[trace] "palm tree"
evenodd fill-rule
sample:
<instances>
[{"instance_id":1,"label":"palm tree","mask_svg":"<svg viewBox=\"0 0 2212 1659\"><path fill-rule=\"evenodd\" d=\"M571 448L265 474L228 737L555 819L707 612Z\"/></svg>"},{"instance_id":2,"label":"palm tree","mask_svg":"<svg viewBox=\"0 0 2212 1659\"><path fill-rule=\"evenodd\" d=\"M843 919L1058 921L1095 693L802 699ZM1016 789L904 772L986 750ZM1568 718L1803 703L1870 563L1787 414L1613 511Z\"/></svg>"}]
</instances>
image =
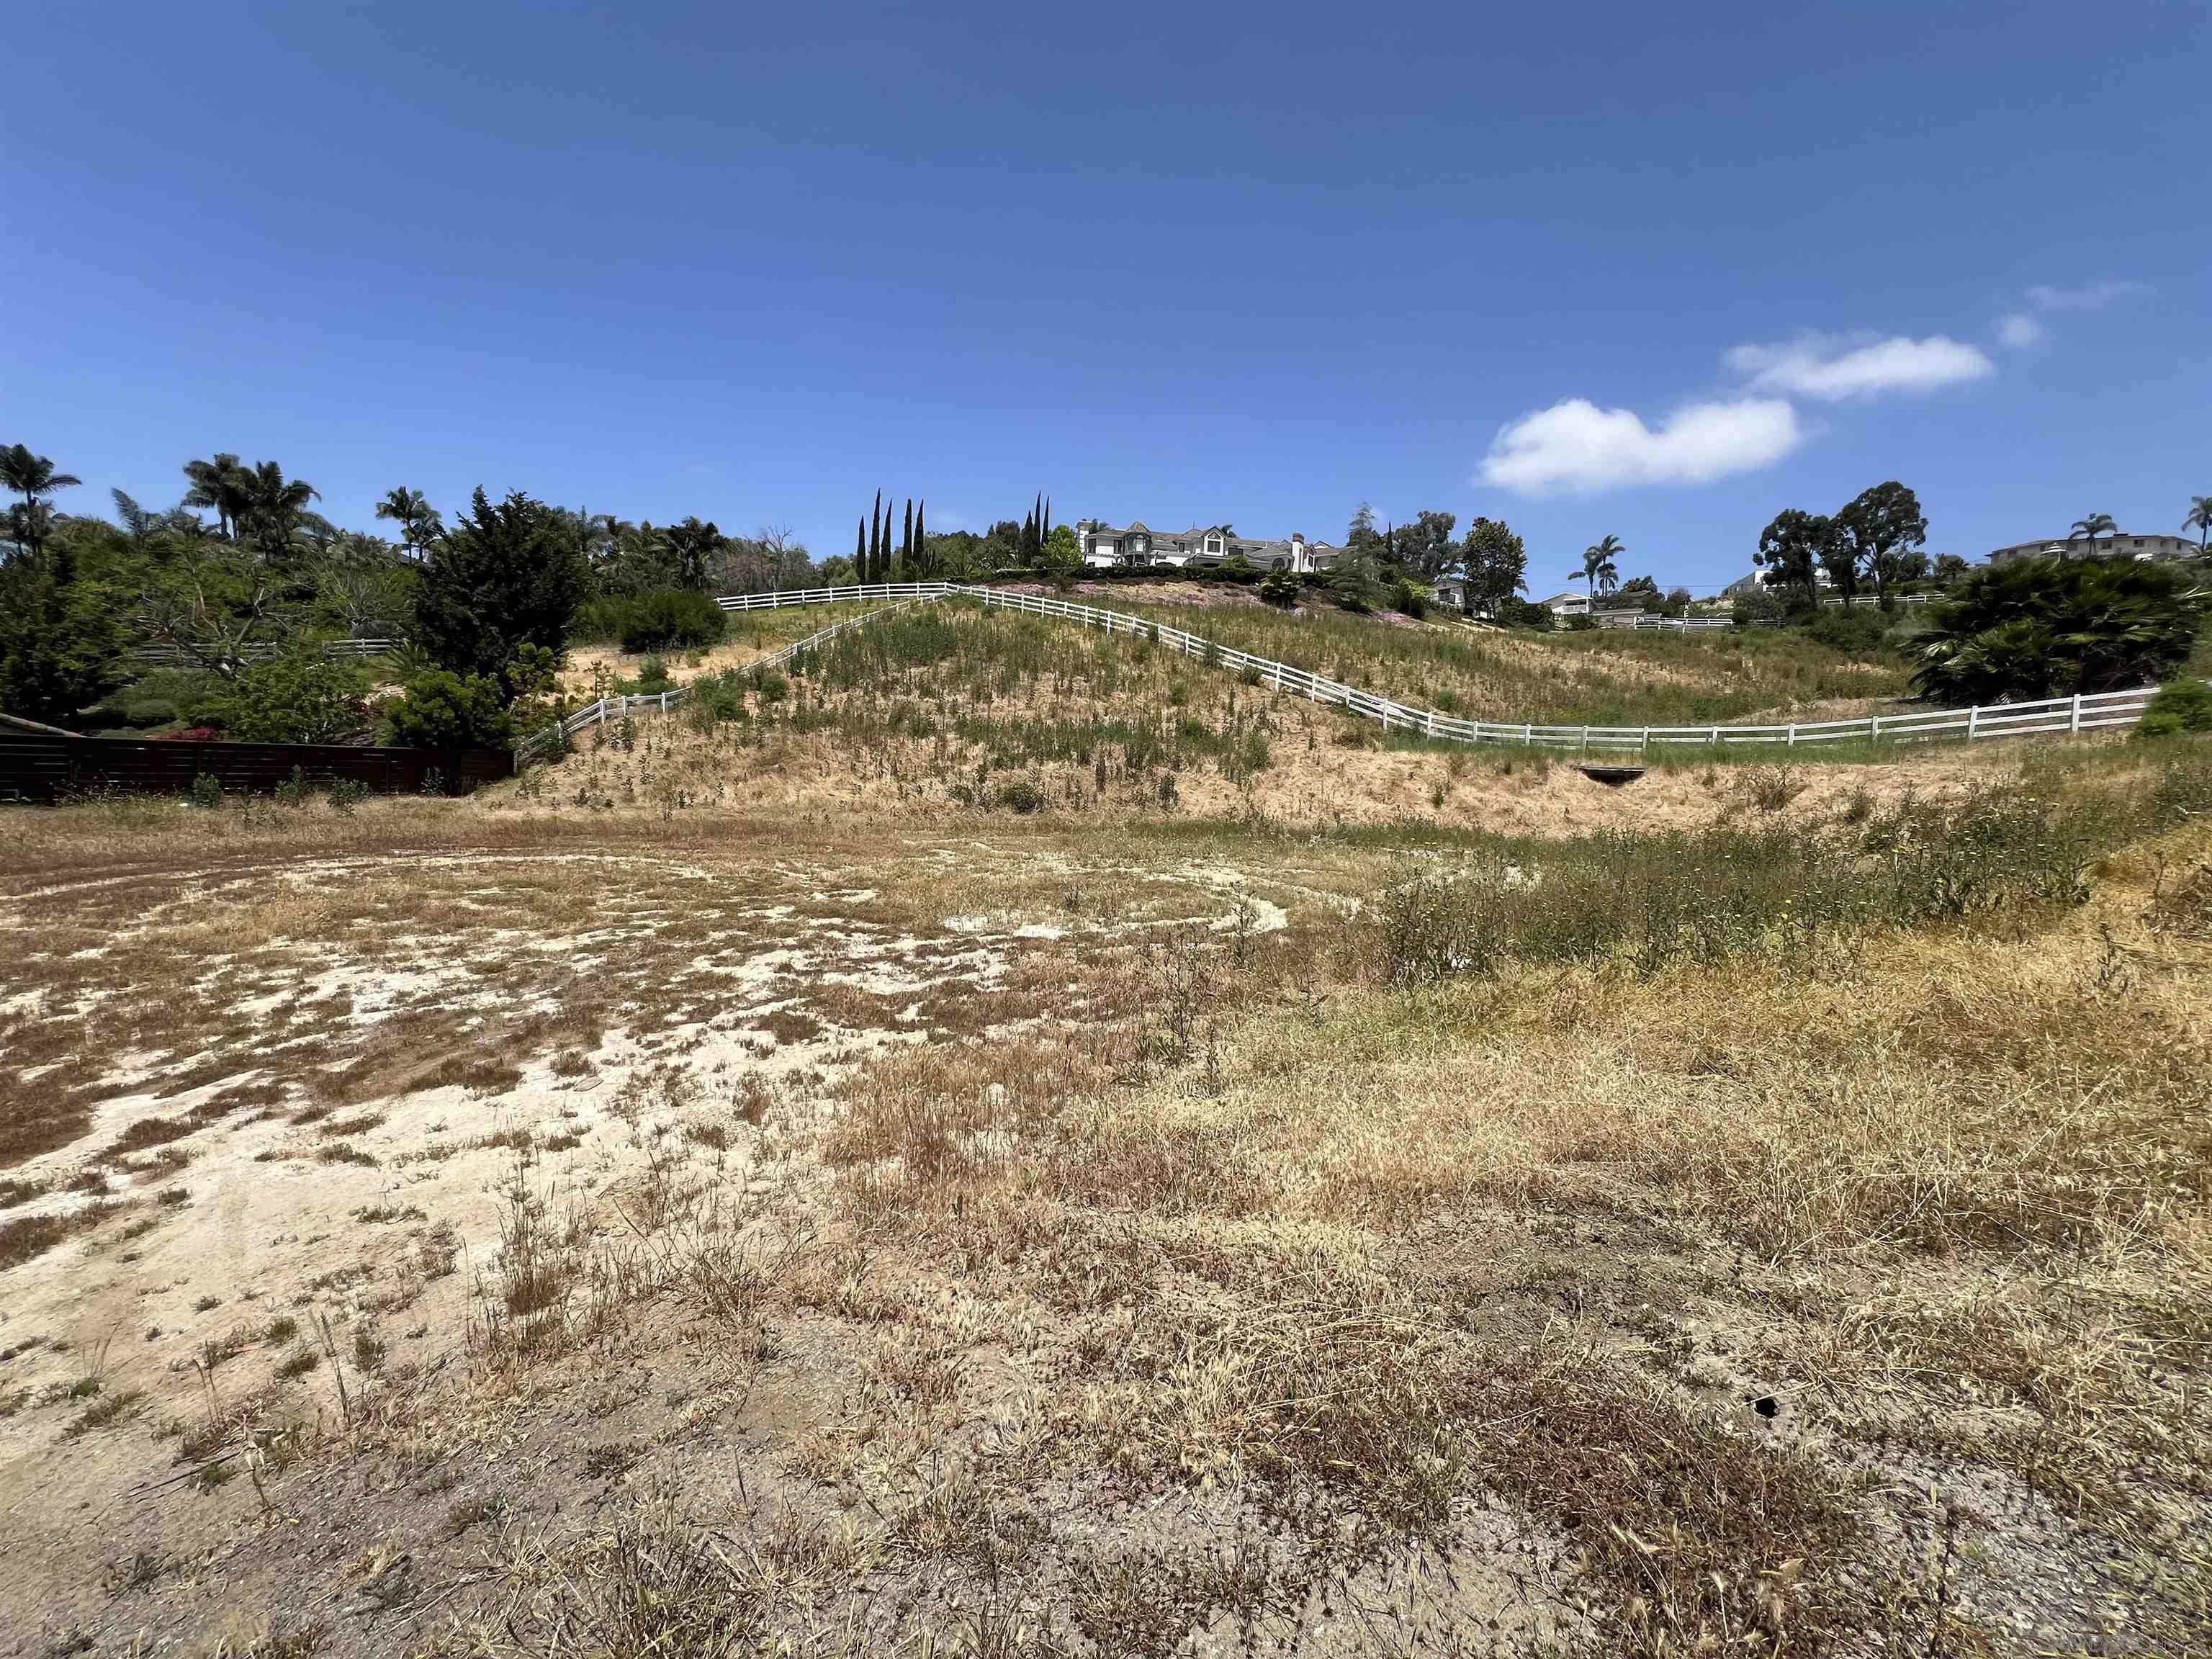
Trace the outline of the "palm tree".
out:
<instances>
[{"instance_id":1,"label":"palm tree","mask_svg":"<svg viewBox=\"0 0 2212 1659\"><path fill-rule=\"evenodd\" d=\"M1598 544L1587 548L1583 556L1583 567L1579 572L1571 572L1570 580L1583 579L1590 585L1591 611L1595 613L1595 596L1601 589L1609 594L1614 591L1618 581L1617 557L1626 550L1617 537L1608 534Z\"/></svg>"},{"instance_id":2,"label":"palm tree","mask_svg":"<svg viewBox=\"0 0 2212 1659\"><path fill-rule=\"evenodd\" d=\"M2192 496L2192 508L2183 522L2183 529L2196 528L2200 532L2200 554L2206 552L2209 544L2212 544L2212 495Z\"/></svg>"},{"instance_id":3,"label":"palm tree","mask_svg":"<svg viewBox=\"0 0 2212 1659\"><path fill-rule=\"evenodd\" d=\"M663 545L674 567L676 585L687 589L703 589L707 585L708 561L722 545L723 538L717 526L711 521L702 522L696 514L667 529L663 537Z\"/></svg>"},{"instance_id":4,"label":"palm tree","mask_svg":"<svg viewBox=\"0 0 2212 1659\"><path fill-rule=\"evenodd\" d=\"M56 472L52 459L34 454L19 442L0 451L0 484L23 497L21 507L15 516L21 538L34 554L42 540L50 515L41 511L41 498L59 489L79 485L82 481L75 476Z\"/></svg>"},{"instance_id":5,"label":"palm tree","mask_svg":"<svg viewBox=\"0 0 2212 1659\"><path fill-rule=\"evenodd\" d=\"M2094 556L2095 538L2101 535L2117 533L2117 523L2109 514L2097 513L2075 520L2068 540L2086 539L2089 544L2087 550Z\"/></svg>"},{"instance_id":6,"label":"palm tree","mask_svg":"<svg viewBox=\"0 0 2212 1659\"><path fill-rule=\"evenodd\" d=\"M248 506L246 481L248 476L237 454L220 452L211 459L186 461L183 468L190 486L181 502L184 507L209 508L217 514L219 532L227 539L232 538Z\"/></svg>"},{"instance_id":7,"label":"palm tree","mask_svg":"<svg viewBox=\"0 0 2212 1659\"><path fill-rule=\"evenodd\" d=\"M274 562L288 556L308 501L319 499L319 492L303 479L286 479L278 463L265 460L246 475L244 488L247 505L246 517L252 522L268 562Z\"/></svg>"},{"instance_id":8,"label":"palm tree","mask_svg":"<svg viewBox=\"0 0 2212 1659\"><path fill-rule=\"evenodd\" d=\"M403 486L393 489L375 505L374 516L394 521L399 526L402 548L410 555L418 555L443 532L440 516L422 493Z\"/></svg>"}]
</instances>

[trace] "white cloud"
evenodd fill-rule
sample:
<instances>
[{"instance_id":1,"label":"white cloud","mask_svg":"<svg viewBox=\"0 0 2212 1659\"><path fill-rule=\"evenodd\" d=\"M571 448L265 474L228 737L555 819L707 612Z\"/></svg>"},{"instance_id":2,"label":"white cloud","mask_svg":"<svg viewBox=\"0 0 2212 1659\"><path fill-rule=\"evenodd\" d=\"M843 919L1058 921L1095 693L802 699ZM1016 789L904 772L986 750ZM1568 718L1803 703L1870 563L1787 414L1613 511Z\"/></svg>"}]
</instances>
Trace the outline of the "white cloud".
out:
<instances>
[{"instance_id":1,"label":"white cloud","mask_svg":"<svg viewBox=\"0 0 2212 1659\"><path fill-rule=\"evenodd\" d=\"M1654 429L1628 409L1605 410L1585 399L1570 398L1503 427L1480 466L1480 481L1533 495L1557 489L1583 493L1638 484L1704 483L1771 465L1796 447L1802 436L1793 406L1785 400L1753 398L1684 405Z\"/></svg>"},{"instance_id":2,"label":"white cloud","mask_svg":"<svg viewBox=\"0 0 2212 1659\"><path fill-rule=\"evenodd\" d=\"M1990 360L1978 348L1938 335L1921 341L1901 336L1887 339L1808 334L1784 345L1743 344L1726 354L1728 367L1748 377L1752 390L1790 393L1829 402L1869 398L1893 391L1923 392L1985 378L1996 372Z\"/></svg>"},{"instance_id":3,"label":"white cloud","mask_svg":"<svg viewBox=\"0 0 2212 1659\"><path fill-rule=\"evenodd\" d=\"M2100 310L2116 301L2148 295L2153 291L2148 283L2130 279L2100 282L2075 289L2039 284L2027 289L2029 303L2041 312Z\"/></svg>"},{"instance_id":4,"label":"white cloud","mask_svg":"<svg viewBox=\"0 0 2212 1659\"><path fill-rule=\"evenodd\" d=\"M2035 344L2044 337L2044 325L2034 316L2023 313L2013 313L2002 317L1997 325L1997 334L2002 343L2010 348L2023 348Z\"/></svg>"}]
</instances>

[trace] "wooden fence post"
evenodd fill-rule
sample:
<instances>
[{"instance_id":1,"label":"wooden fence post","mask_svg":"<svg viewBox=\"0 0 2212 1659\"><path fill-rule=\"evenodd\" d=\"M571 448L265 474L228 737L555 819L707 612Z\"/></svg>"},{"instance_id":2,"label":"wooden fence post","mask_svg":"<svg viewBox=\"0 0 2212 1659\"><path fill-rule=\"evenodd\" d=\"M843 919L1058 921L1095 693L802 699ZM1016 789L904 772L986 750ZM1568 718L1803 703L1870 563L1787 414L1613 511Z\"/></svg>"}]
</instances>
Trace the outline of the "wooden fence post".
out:
<instances>
[{"instance_id":1,"label":"wooden fence post","mask_svg":"<svg viewBox=\"0 0 2212 1659\"><path fill-rule=\"evenodd\" d=\"M2082 698L2081 694L2075 694L2071 700L2070 719L2069 730L2070 733L2078 734L2081 729L2081 725Z\"/></svg>"},{"instance_id":2,"label":"wooden fence post","mask_svg":"<svg viewBox=\"0 0 2212 1659\"><path fill-rule=\"evenodd\" d=\"M1970 706L1967 732L1970 741L1977 738L1978 734L1978 722L1979 705Z\"/></svg>"}]
</instances>

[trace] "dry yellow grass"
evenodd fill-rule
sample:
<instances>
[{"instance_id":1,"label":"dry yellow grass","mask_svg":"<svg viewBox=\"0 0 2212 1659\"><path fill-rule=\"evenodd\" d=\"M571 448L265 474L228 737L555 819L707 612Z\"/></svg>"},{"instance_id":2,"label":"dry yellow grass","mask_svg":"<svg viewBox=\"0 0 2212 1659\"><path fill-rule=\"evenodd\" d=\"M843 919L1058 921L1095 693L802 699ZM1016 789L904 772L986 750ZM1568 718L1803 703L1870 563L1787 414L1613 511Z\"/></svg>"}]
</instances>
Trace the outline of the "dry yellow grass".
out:
<instances>
[{"instance_id":1,"label":"dry yellow grass","mask_svg":"<svg viewBox=\"0 0 2212 1659\"><path fill-rule=\"evenodd\" d=\"M3 1171L52 1212L81 1164L106 1170L125 1207L10 1269L0 1433L15 1574L3 1611L33 1650L72 1632L269 1652L1110 1652L1230 1651L1246 1640L1314 1652L2190 1653L2212 1628L2208 1039L2212 830L2193 824L2104 858L2078 909L1996 909L1941 930L1771 935L1698 966L1617 952L1401 990L1365 973L1373 898L1437 859L1429 844L980 814L961 821L565 811L514 802L379 804L345 819L67 813L27 819L28 856L0 903L13 959L0 1065L63 1057L91 1121ZM167 1212L125 1167L175 1150L184 1205ZM2121 767L2045 787L2117 787ZM318 1163L337 1144L378 1163Z\"/></svg>"}]
</instances>

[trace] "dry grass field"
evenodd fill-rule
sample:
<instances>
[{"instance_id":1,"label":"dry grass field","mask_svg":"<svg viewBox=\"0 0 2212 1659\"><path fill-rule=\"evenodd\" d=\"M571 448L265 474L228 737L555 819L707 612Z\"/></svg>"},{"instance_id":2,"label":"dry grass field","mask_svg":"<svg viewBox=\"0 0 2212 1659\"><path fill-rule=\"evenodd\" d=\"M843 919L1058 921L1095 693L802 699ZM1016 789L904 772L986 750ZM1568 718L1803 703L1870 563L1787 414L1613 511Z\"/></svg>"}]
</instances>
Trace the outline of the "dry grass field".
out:
<instances>
[{"instance_id":1,"label":"dry grass field","mask_svg":"<svg viewBox=\"0 0 2212 1659\"><path fill-rule=\"evenodd\" d=\"M1574 775L1302 742L1297 712L1194 678L1172 726L976 762L1091 695L1048 663L976 708L951 656L841 685L831 665L720 717L594 732L568 760L470 801L100 805L10 815L0 944L0 1643L23 1654L1852 1654L2196 1653L2212 1643L2212 761L2201 746L1968 757L1913 767L1667 772L1614 793Z\"/></svg>"}]
</instances>

